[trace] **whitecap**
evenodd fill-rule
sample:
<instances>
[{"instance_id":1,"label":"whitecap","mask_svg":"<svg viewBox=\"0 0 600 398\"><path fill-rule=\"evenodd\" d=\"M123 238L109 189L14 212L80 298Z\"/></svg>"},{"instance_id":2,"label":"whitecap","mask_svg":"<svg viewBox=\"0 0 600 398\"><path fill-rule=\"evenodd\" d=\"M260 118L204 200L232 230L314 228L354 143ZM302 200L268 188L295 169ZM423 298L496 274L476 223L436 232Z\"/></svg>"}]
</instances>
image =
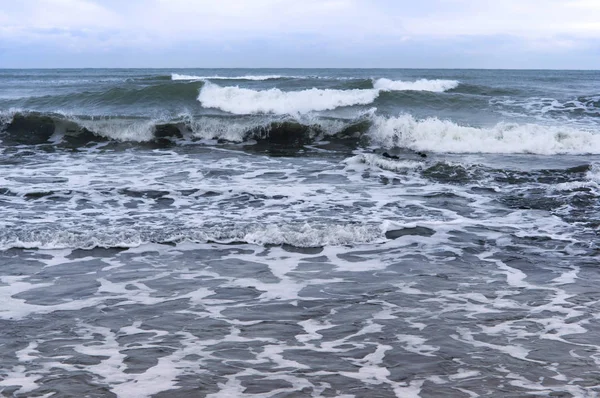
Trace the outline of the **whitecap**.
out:
<instances>
[{"instance_id":1,"label":"whitecap","mask_svg":"<svg viewBox=\"0 0 600 398\"><path fill-rule=\"evenodd\" d=\"M373 124L368 133L373 143L386 147L402 147L422 151L457 153L522 153L548 155L559 154L600 154L600 134L587 130L564 126L549 126L533 124L499 123L492 127L484 128L459 125L453 122L432 117L424 119L417 119L410 115L403 115L389 118L379 116L373 117Z\"/></svg>"},{"instance_id":2,"label":"whitecap","mask_svg":"<svg viewBox=\"0 0 600 398\"><path fill-rule=\"evenodd\" d=\"M277 75L254 75L232 76L202 76L179 74L174 73L170 76L173 81L188 80L248 80L255 81L274 80L284 78L290 78L292 77Z\"/></svg>"},{"instance_id":3,"label":"whitecap","mask_svg":"<svg viewBox=\"0 0 600 398\"><path fill-rule=\"evenodd\" d=\"M300 114L315 111L331 110L340 107L371 104L378 96L380 91L376 89L355 89L349 90L319 89L313 88L308 90L285 92L276 88L261 91L235 86L222 87L212 83L207 82L200 91L198 99L204 107L218 109L235 114L256 114L260 113L285 114Z\"/></svg>"},{"instance_id":4,"label":"whitecap","mask_svg":"<svg viewBox=\"0 0 600 398\"><path fill-rule=\"evenodd\" d=\"M459 84L459 81L451 80L433 79L435 80L421 79L413 82L409 81L396 81L385 78L381 78L374 81L374 88L385 91L419 91L442 92L456 88Z\"/></svg>"},{"instance_id":5,"label":"whitecap","mask_svg":"<svg viewBox=\"0 0 600 398\"><path fill-rule=\"evenodd\" d=\"M362 164L368 166L382 169L390 171L400 171L417 168L422 165L420 162L409 160L401 160L387 159L375 154L360 154L345 160L345 163L349 165L358 165Z\"/></svg>"}]
</instances>

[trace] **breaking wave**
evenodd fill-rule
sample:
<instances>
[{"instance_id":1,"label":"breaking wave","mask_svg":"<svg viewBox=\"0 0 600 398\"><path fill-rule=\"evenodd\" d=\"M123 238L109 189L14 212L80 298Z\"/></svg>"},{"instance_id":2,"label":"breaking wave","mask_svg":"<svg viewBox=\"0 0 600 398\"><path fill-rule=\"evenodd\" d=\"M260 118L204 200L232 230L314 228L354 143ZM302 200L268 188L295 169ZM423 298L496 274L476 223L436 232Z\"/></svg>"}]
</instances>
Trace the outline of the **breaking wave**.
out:
<instances>
[{"instance_id":1,"label":"breaking wave","mask_svg":"<svg viewBox=\"0 0 600 398\"><path fill-rule=\"evenodd\" d=\"M348 90L318 89L314 88L306 90L286 92L276 88L260 91L237 87L223 87L207 82L200 91L198 99L205 108L214 108L238 115L248 114L269 113L283 115L291 115L319 111L331 110L341 107L370 104L379 96L379 89L356 89Z\"/></svg>"},{"instance_id":2,"label":"breaking wave","mask_svg":"<svg viewBox=\"0 0 600 398\"><path fill-rule=\"evenodd\" d=\"M413 82L405 81L396 81L384 78L375 80L374 84L374 88L386 91L419 91L440 92L444 92L458 87L459 82L455 80L446 80L434 79L436 80L421 79Z\"/></svg>"},{"instance_id":3,"label":"breaking wave","mask_svg":"<svg viewBox=\"0 0 600 398\"><path fill-rule=\"evenodd\" d=\"M395 160L376 155L377 154L362 153L345 160L345 163L349 165L362 165L369 166L396 172L416 168L422 165L420 162L412 160Z\"/></svg>"},{"instance_id":4,"label":"breaking wave","mask_svg":"<svg viewBox=\"0 0 600 398\"><path fill-rule=\"evenodd\" d=\"M181 140L190 143L196 140L219 140L210 145L220 142L244 143L251 144L258 142L292 148L299 148L305 145L338 140L344 144L343 150L371 145L383 148L404 148L416 151L446 153L494 153L517 154L523 153L544 155L567 154L600 154L600 132L566 126L551 126L539 124L500 123L490 127L476 127L463 125L433 117L420 119L408 114L395 117L378 116L372 113L358 113L354 119L339 119L304 115L288 116L266 115L222 116L194 116L183 114L173 119L115 118L80 118L57 114L23 113L0 113L0 137L3 146L68 143L70 147L108 141L133 142L151 142L163 145L172 145ZM385 160L385 168L396 168L399 164ZM363 158L362 162L370 164L381 160L373 158ZM302 100L307 93L297 92ZM301 100L291 97L290 104ZM350 99L341 97L340 101Z\"/></svg>"},{"instance_id":5,"label":"breaking wave","mask_svg":"<svg viewBox=\"0 0 600 398\"><path fill-rule=\"evenodd\" d=\"M419 120L410 115L389 118L378 116L373 117L373 123L369 131L369 136L373 142L384 147L400 147L423 151L458 153L523 153L547 155L560 154L600 154L600 134L587 130L582 130L566 126L548 126L532 124L501 123L489 128L462 126L447 120L441 120L435 117Z\"/></svg>"},{"instance_id":6,"label":"breaking wave","mask_svg":"<svg viewBox=\"0 0 600 398\"><path fill-rule=\"evenodd\" d=\"M7 98L0 98L0 108L6 109L15 108L37 110L43 112L63 110L75 114L94 114L99 115L103 113L135 116L170 112L197 107L199 99L204 107L236 114L250 114L265 113L294 115L316 111L328 111L347 106L372 104L377 98L388 105L403 105L408 102L416 104L436 98L410 97L421 93L432 95L446 91L458 85L458 81L444 80L418 80L414 82L405 81L358 79L323 83L298 91L289 91L278 88L252 89L229 84L246 82L285 79L294 79L298 77L275 75L219 76L198 76L174 74L171 76L154 76L140 85L134 80L115 87L111 86L104 89L93 89L76 92L61 91L43 95L20 94ZM394 98L380 96L381 93L402 93Z\"/></svg>"},{"instance_id":7,"label":"breaking wave","mask_svg":"<svg viewBox=\"0 0 600 398\"><path fill-rule=\"evenodd\" d=\"M319 89L315 88L298 91L285 91L275 88L264 90L256 90L234 86L221 86L208 82L201 88L198 98L203 107L217 109L238 115L268 113L283 115L285 114L292 115L318 111L325 111L347 106L372 104L381 92L394 91L412 91L443 92L457 87L460 82L452 80L429 80L423 79L413 82L378 79L371 83L373 88L355 88L343 90L335 89ZM252 77L258 79L257 75Z\"/></svg>"},{"instance_id":8,"label":"breaking wave","mask_svg":"<svg viewBox=\"0 0 600 398\"><path fill-rule=\"evenodd\" d=\"M41 249L90 249L98 247L107 248L130 248L149 243L170 244L188 241L202 243L212 242L224 244L235 243L244 243L262 245L289 245L302 248L382 242L386 240L384 227L380 225L366 224L305 224L254 224L217 226L200 229L155 230L149 229L113 229L89 231L71 231L55 228L0 232L0 251L12 248Z\"/></svg>"}]
</instances>

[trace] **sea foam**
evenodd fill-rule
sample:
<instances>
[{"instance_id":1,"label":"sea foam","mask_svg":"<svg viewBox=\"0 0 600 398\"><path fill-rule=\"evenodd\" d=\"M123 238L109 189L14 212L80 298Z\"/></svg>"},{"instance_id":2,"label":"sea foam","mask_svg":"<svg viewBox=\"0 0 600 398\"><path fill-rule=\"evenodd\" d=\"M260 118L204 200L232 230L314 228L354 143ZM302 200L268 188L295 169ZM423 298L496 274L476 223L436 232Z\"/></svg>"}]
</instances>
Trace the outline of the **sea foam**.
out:
<instances>
[{"instance_id":1,"label":"sea foam","mask_svg":"<svg viewBox=\"0 0 600 398\"><path fill-rule=\"evenodd\" d=\"M373 167L396 172L419 167L421 163L410 160L398 160L388 159L374 154L362 153L347 159L343 162L349 165L364 165L368 167Z\"/></svg>"},{"instance_id":2,"label":"sea foam","mask_svg":"<svg viewBox=\"0 0 600 398\"><path fill-rule=\"evenodd\" d=\"M258 113L287 114L298 114L316 111L330 110L340 107L356 105L364 105L372 103L379 96L379 89L357 89L349 90L319 89L313 88L308 90L285 92L276 88L260 91L234 86L223 87L207 82L200 91L198 99L204 107L218 109L235 114L254 114Z\"/></svg>"},{"instance_id":3,"label":"sea foam","mask_svg":"<svg viewBox=\"0 0 600 398\"><path fill-rule=\"evenodd\" d=\"M591 166L590 170L587 172L586 176L588 180L600 186L600 163L593 163Z\"/></svg>"},{"instance_id":4,"label":"sea foam","mask_svg":"<svg viewBox=\"0 0 600 398\"><path fill-rule=\"evenodd\" d=\"M223 226L201 229L183 229L176 231L151 231L150 228L140 229L105 229L99 228L93 231L75 230L71 231L52 228L43 228L28 230L0 232L0 251L15 248L56 250L57 249L91 249L96 247L111 248L115 247L124 248L138 247L143 244L154 243L168 244L185 241L202 243L211 242L224 243L241 242L260 245L280 245L285 244L297 247L310 247L333 246L369 243L386 241L381 224L305 224L288 223L286 224L256 224Z\"/></svg>"},{"instance_id":5,"label":"sea foam","mask_svg":"<svg viewBox=\"0 0 600 398\"><path fill-rule=\"evenodd\" d=\"M423 151L461 153L523 153L547 155L560 154L600 154L600 134L587 130L578 129L566 126L550 126L531 124L500 123L488 128L483 128L463 126L450 121L437 119L433 117L419 120L410 115L388 118L380 116L373 117L373 123L368 133L373 143L385 147L401 147Z\"/></svg>"}]
</instances>

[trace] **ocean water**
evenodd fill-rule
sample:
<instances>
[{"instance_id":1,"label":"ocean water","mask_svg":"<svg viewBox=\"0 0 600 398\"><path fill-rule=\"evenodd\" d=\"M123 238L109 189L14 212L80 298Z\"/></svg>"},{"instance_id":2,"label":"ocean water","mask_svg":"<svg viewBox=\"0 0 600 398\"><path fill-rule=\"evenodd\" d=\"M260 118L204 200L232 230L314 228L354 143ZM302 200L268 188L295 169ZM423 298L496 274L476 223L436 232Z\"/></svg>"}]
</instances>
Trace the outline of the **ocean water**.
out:
<instances>
[{"instance_id":1,"label":"ocean water","mask_svg":"<svg viewBox=\"0 0 600 398\"><path fill-rule=\"evenodd\" d=\"M85 69L81 70L0 70L0 396L13 397L600 397L600 72L582 71L226 69L222 70Z\"/></svg>"}]
</instances>

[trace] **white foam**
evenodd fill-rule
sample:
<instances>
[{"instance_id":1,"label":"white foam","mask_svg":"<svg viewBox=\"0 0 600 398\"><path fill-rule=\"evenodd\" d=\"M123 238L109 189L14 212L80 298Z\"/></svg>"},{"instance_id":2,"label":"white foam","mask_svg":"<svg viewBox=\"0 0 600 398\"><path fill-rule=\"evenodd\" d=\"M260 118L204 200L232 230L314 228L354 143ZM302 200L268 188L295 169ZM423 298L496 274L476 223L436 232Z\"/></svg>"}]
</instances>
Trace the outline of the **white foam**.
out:
<instances>
[{"instance_id":1,"label":"white foam","mask_svg":"<svg viewBox=\"0 0 600 398\"><path fill-rule=\"evenodd\" d=\"M599 109L594 105L600 100L600 96L583 97L564 100L558 100L554 98L542 97L532 97L520 99L502 96L497 98L492 98L489 103L495 107L503 114L510 117L532 115L541 120L556 120L557 118L572 125L596 124L596 119L600 114ZM577 115L576 119L570 116L572 116Z\"/></svg>"},{"instance_id":2,"label":"white foam","mask_svg":"<svg viewBox=\"0 0 600 398\"><path fill-rule=\"evenodd\" d=\"M580 270L580 267L574 266L568 271L562 272L560 276L552 280L553 283L559 285L576 283L576 280L579 279L578 274Z\"/></svg>"},{"instance_id":3,"label":"white foam","mask_svg":"<svg viewBox=\"0 0 600 398\"><path fill-rule=\"evenodd\" d=\"M330 328L335 326L328 321L324 322L320 322L313 319L309 319L304 321L298 322L299 325L303 327L306 332L305 334L300 334L295 336L298 341L304 343L313 340L320 340L324 337L318 333L321 330Z\"/></svg>"},{"instance_id":4,"label":"white foam","mask_svg":"<svg viewBox=\"0 0 600 398\"><path fill-rule=\"evenodd\" d=\"M587 172L584 180L578 180L561 183L552 186L551 189L559 191L567 191L584 188L591 189L596 191L600 190L600 164L596 163L592 163L590 168Z\"/></svg>"},{"instance_id":5,"label":"white foam","mask_svg":"<svg viewBox=\"0 0 600 398\"><path fill-rule=\"evenodd\" d=\"M600 163L592 163L590 170L586 173L586 179L593 183L600 185Z\"/></svg>"},{"instance_id":6,"label":"white foam","mask_svg":"<svg viewBox=\"0 0 600 398\"><path fill-rule=\"evenodd\" d=\"M421 390L425 380L413 380L413 381L401 383L394 387L394 392L396 397L411 398L421 398Z\"/></svg>"},{"instance_id":7,"label":"white foam","mask_svg":"<svg viewBox=\"0 0 600 398\"><path fill-rule=\"evenodd\" d=\"M9 320L14 320L23 319L32 314L47 314L56 311L64 311L77 310L94 306L101 302L102 298L91 297L84 300L74 301L70 301L52 306L31 304L26 300L14 297L20 293L35 289L47 287L51 286L51 283L41 283L33 284L21 281L25 277L13 277L5 276L0 278L0 283L9 285L0 287L0 298L5 305L0 312L0 319Z\"/></svg>"},{"instance_id":8,"label":"white foam","mask_svg":"<svg viewBox=\"0 0 600 398\"><path fill-rule=\"evenodd\" d=\"M233 142L242 142L248 131L265 126L264 121L260 120L236 120L235 122L224 118L204 117L195 118L190 115L185 115L186 124L191 130L194 137L204 139L224 139Z\"/></svg>"},{"instance_id":9,"label":"white foam","mask_svg":"<svg viewBox=\"0 0 600 398\"><path fill-rule=\"evenodd\" d=\"M241 241L253 244L264 245L276 245L287 244L297 247L319 247L329 245L335 246L353 244L382 242L386 241L379 225L357 224L341 224L335 225L303 223L305 224L253 224L233 226L225 225L199 230L188 229L165 233L161 231L145 231L133 229L100 229L93 231L59 231L52 229L38 230L33 233L27 232L20 234L0 236L0 250L5 250L11 248L32 248L52 250L59 249L72 249L76 248L87 249L95 247L122 247L126 248L137 247L150 242L158 242L189 241L202 243L211 241L225 243Z\"/></svg>"},{"instance_id":10,"label":"white foam","mask_svg":"<svg viewBox=\"0 0 600 398\"><path fill-rule=\"evenodd\" d=\"M260 91L234 86L223 87L207 82L200 91L198 99L204 107L218 109L235 114L251 114L268 113L284 115L289 114L300 114L315 111L331 110L340 107L371 104L378 96L380 91L376 89L357 89L349 90L319 89L313 88L308 90L285 92L276 88Z\"/></svg>"},{"instance_id":11,"label":"white foam","mask_svg":"<svg viewBox=\"0 0 600 398\"><path fill-rule=\"evenodd\" d=\"M200 76L180 74L172 73L171 77L173 81L186 80L248 80L257 81L272 80L284 78L294 78L290 76L272 75L254 75L232 76Z\"/></svg>"},{"instance_id":12,"label":"white foam","mask_svg":"<svg viewBox=\"0 0 600 398\"><path fill-rule=\"evenodd\" d=\"M235 114L253 114L262 113L285 114L300 114L315 111L332 110L339 107L370 104L376 99L381 91L390 91L407 90L441 92L457 87L460 82L452 80L432 80L422 79L414 82L396 81L388 79L379 79L374 82L374 89L354 89L350 90L318 89L314 88L300 91L285 92L276 88L265 90L255 90L233 86L223 87L207 82L201 90L198 99L204 107L220 109ZM263 80L280 78L283 76L243 76L234 78L220 77L204 77L173 74L173 80L243 79L248 80Z\"/></svg>"},{"instance_id":13,"label":"white foam","mask_svg":"<svg viewBox=\"0 0 600 398\"><path fill-rule=\"evenodd\" d=\"M3 125L11 123L15 114L17 113L24 112L20 109L16 108L12 108L8 110L0 110L0 125Z\"/></svg>"},{"instance_id":14,"label":"white foam","mask_svg":"<svg viewBox=\"0 0 600 398\"><path fill-rule=\"evenodd\" d=\"M346 159L345 162L350 165L363 164L368 166L375 167L390 171L398 171L410 169L413 169L420 166L422 164L416 161L404 160L399 160L389 159L379 156L375 154L360 154L353 157Z\"/></svg>"},{"instance_id":15,"label":"white foam","mask_svg":"<svg viewBox=\"0 0 600 398\"><path fill-rule=\"evenodd\" d=\"M39 388L38 380L42 378L39 375L28 372L25 366L20 365L15 367L9 372L3 371L3 377L0 381L0 387L20 387L15 392L19 392L19 395L31 392ZM0 389L1 391L5 389Z\"/></svg>"},{"instance_id":16,"label":"white foam","mask_svg":"<svg viewBox=\"0 0 600 398\"><path fill-rule=\"evenodd\" d=\"M154 137L154 127L157 121L151 120L139 121L114 119L92 120L79 120L75 119L81 126L93 132L111 139L122 141L128 141L143 142L152 140Z\"/></svg>"},{"instance_id":17,"label":"white foam","mask_svg":"<svg viewBox=\"0 0 600 398\"><path fill-rule=\"evenodd\" d=\"M469 371L464 369L459 369L458 373L449 376L448 378L451 380L459 380L476 377L482 374L481 373L481 372L473 370Z\"/></svg>"},{"instance_id":18,"label":"white foam","mask_svg":"<svg viewBox=\"0 0 600 398\"><path fill-rule=\"evenodd\" d=\"M433 79L435 80L421 79L413 82L409 81L396 81L385 78L381 78L374 81L374 88L386 91L418 91L441 92L456 88L459 84L459 82L455 80L451 80Z\"/></svg>"},{"instance_id":19,"label":"white foam","mask_svg":"<svg viewBox=\"0 0 600 398\"><path fill-rule=\"evenodd\" d=\"M432 357L435 356L433 352L439 351L440 347L425 344L427 340L419 336L409 335L404 334L400 334L396 336L400 342L404 343L403 347L406 351L414 353L420 355Z\"/></svg>"},{"instance_id":20,"label":"white foam","mask_svg":"<svg viewBox=\"0 0 600 398\"><path fill-rule=\"evenodd\" d=\"M183 119L186 125L192 132L193 137L207 140L218 139L222 139L232 142L242 142L251 138L248 133L258 131L266 133L272 128L273 124L281 123L290 120L280 116L266 117L262 115L260 116L236 117L233 121L231 117L220 118L216 117L197 117L187 114L180 114L179 117ZM302 117L294 118L293 122L297 122L308 126L318 124L320 130L327 134L334 134L343 129L346 125L343 121L335 120L325 120L316 118L309 115L302 115Z\"/></svg>"},{"instance_id":21,"label":"white foam","mask_svg":"<svg viewBox=\"0 0 600 398\"><path fill-rule=\"evenodd\" d=\"M299 247L315 247L327 245L345 245L355 243L365 243L377 241L382 241L382 236L379 227L375 226L346 224L348 225L326 225L320 226L316 225L304 224L300 226L286 225L277 225L271 224L246 233L244 235L244 240L250 243L265 244L289 244Z\"/></svg>"},{"instance_id":22,"label":"white foam","mask_svg":"<svg viewBox=\"0 0 600 398\"><path fill-rule=\"evenodd\" d=\"M514 358L530 362L541 364L545 364L544 362L528 358L529 352L524 346L516 344L512 345L500 345L477 340L474 338L474 334L466 328L458 328L458 332L460 336L452 335L450 337L458 341L472 345L473 347L484 348L495 350L508 355Z\"/></svg>"},{"instance_id":23,"label":"white foam","mask_svg":"<svg viewBox=\"0 0 600 398\"><path fill-rule=\"evenodd\" d=\"M387 147L392 147L396 146L425 151L459 153L523 153L549 155L558 154L600 154L600 132L585 130L564 126L548 126L533 124L500 123L490 128L483 128L463 126L447 120L441 120L435 117L419 120L410 115L387 118L380 116L375 116L369 134L374 143Z\"/></svg>"}]
</instances>

